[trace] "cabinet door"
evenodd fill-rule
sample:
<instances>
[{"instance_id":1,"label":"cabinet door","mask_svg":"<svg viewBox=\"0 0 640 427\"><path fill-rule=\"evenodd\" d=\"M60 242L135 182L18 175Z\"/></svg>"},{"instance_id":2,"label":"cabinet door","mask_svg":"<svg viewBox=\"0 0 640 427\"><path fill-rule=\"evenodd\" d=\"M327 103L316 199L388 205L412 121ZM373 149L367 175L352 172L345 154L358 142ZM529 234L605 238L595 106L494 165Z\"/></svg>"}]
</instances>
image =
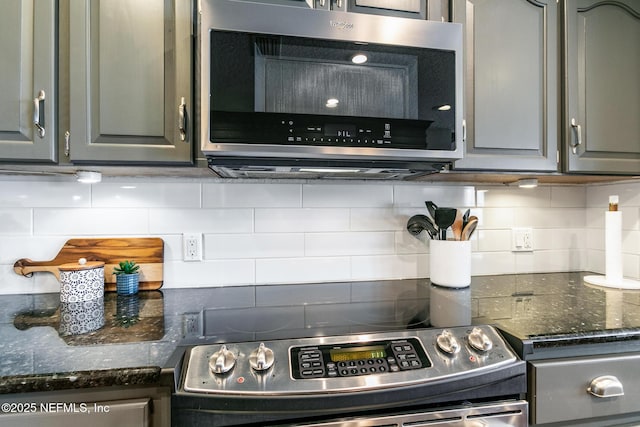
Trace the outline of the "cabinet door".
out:
<instances>
[{"instance_id":1,"label":"cabinet door","mask_svg":"<svg viewBox=\"0 0 640 427\"><path fill-rule=\"evenodd\" d=\"M70 143L69 160L75 163L192 163L191 88L191 2L182 0L149 0L145 1L115 0L69 0L69 111Z\"/></svg>"},{"instance_id":2,"label":"cabinet door","mask_svg":"<svg viewBox=\"0 0 640 427\"><path fill-rule=\"evenodd\" d=\"M605 2L597 0L567 0L566 5L565 23L566 63L565 83L566 87L566 111L564 127L566 144L565 151L565 168L571 172L580 172L626 174L640 174L640 3L636 0L614 0Z\"/></svg>"},{"instance_id":3,"label":"cabinet door","mask_svg":"<svg viewBox=\"0 0 640 427\"><path fill-rule=\"evenodd\" d=\"M455 169L495 170L557 171L558 166L558 59L558 31L557 4L555 0L454 0L453 21L463 24L465 60L465 110L466 132L464 158L455 164Z\"/></svg>"},{"instance_id":4,"label":"cabinet door","mask_svg":"<svg viewBox=\"0 0 640 427\"><path fill-rule=\"evenodd\" d=\"M0 15L0 161L56 161L55 142L56 124L55 61L55 0L3 0ZM38 113L38 121L43 129L39 131L34 124L36 109ZM41 90L44 95L39 97Z\"/></svg>"},{"instance_id":5,"label":"cabinet door","mask_svg":"<svg viewBox=\"0 0 640 427\"><path fill-rule=\"evenodd\" d=\"M24 402L15 404L15 410L0 414L0 424L4 427L20 427L24 426L37 427L72 427L76 426L107 427L117 426L122 427L150 427L151 399L145 399L137 399L103 402L76 403L68 402L59 403L55 401L43 403Z\"/></svg>"}]
</instances>

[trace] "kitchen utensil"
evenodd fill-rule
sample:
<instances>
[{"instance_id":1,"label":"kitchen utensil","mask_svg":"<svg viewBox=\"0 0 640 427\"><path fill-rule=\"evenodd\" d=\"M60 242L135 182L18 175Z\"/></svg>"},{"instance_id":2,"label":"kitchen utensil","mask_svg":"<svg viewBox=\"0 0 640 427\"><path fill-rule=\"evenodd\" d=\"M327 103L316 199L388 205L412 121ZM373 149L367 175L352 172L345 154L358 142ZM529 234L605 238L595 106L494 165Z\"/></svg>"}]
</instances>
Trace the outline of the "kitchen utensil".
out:
<instances>
[{"instance_id":1,"label":"kitchen utensil","mask_svg":"<svg viewBox=\"0 0 640 427\"><path fill-rule=\"evenodd\" d=\"M437 205L431 201L425 201L425 204L430 215L433 221L434 220L435 222L435 213L437 209Z\"/></svg>"},{"instance_id":2,"label":"kitchen utensil","mask_svg":"<svg viewBox=\"0 0 640 427\"><path fill-rule=\"evenodd\" d=\"M462 231L461 240L470 240L471 236L475 230L478 224L478 218L475 216L471 216L468 222Z\"/></svg>"},{"instance_id":3,"label":"kitchen utensil","mask_svg":"<svg viewBox=\"0 0 640 427\"><path fill-rule=\"evenodd\" d=\"M461 238L463 227L463 214L460 210L456 210L456 217L453 224L451 225L454 238L454 240L461 240Z\"/></svg>"},{"instance_id":4,"label":"kitchen utensil","mask_svg":"<svg viewBox=\"0 0 640 427\"><path fill-rule=\"evenodd\" d=\"M463 222L462 226L464 230L464 228L468 222L469 221L470 209L467 209L463 215Z\"/></svg>"},{"instance_id":5,"label":"kitchen utensil","mask_svg":"<svg viewBox=\"0 0 640 427\"><path fill-rule=\"evenodd\" d=\"M435 213L435 222L438 227L440 231L440 240L446 240L447 233L447 229L453 224L456 218L457 210L453 208L436 208Z\"/></svg>"},{"instance_id":6,"label":"kitchen utensil","mask_svg":"<svg viewBox=\"0 0 640 427\"><path fill-rule=\"evenodd\" d=\"M47 261L35 261L25 258L17 260L14 265L14 270L17 274L28 276L35 272L45 271L53 274L59 279L60 277L58 267L63 264L76 262L83 257L90 261L101 261L105 263L105 291L115 291L116 278L112 273L114 268L120 261L129 260L134 260L141 266L139 290L153 290L161 288L163 283L164 241L160 238L84 238L82 239L71 239L66 242L54 259Z\"/></svg>"},{"instance_id":7,"label":"kitchen utensil","mask_svg":"<svg viewBox=\"0 0 640 427\"><path fill-rule=\"evenodd\" d=\"M81 258L78 262L63 264L58 267L61 286L60 291L60 301L63 303L74 303L93 300L104 297L104 262L98 261L93 261L87 262L85 258Z\"/></svg>"},{"instance_id":8,"label":"kitchen utensil","mask_svg":"<svg viewBox=\"0 0 640 427\"><path fill-rule=\"evenodd\" d=\"M426 230L432 240L438 237L438 231L433 223L430 218L424 215L419 214L415 215L409 219L407 225L407 229L411 235L417 236L424 230Z\"/></svg>"}]
</instances>

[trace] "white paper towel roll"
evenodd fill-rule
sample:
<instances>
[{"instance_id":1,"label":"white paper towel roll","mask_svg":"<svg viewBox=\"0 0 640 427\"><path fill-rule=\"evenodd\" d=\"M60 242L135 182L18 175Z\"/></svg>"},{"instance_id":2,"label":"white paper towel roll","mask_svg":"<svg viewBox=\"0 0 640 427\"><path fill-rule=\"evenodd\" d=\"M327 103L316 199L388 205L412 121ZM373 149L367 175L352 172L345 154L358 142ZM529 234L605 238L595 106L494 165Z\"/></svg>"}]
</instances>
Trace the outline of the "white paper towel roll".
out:
<instances>
[{"instance_id":1,"label":"white paper towel roll","mask_svg":"<svg viewBox=\"0 0 640 427\"><path fill-rule=\"evenodd\" d=\"M618 282L622 281L623 277L622 248L622 212L618 211L607 211L605 214L605 268L606 280L609 282Z\"/></svg>"}]
</instances>

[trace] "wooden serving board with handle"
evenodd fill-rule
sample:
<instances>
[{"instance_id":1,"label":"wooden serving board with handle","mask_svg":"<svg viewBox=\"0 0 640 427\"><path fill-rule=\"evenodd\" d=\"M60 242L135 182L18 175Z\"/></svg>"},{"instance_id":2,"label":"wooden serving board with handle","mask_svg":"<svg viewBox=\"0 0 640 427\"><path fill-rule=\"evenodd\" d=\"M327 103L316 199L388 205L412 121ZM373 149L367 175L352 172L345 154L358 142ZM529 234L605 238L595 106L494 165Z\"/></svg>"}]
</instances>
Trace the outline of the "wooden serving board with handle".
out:
<instances>
[{"instance_id":1,"label":"wooden serving board with handle","mask_svg":"<svg viewBox=\"0 0 640 427\"><path fill-rule=\"evenodd\" d=\"M88 261L101 261L105 263L105 291L115 291L116 279L112 269L117 266L120 261L132 260L140 265L140 273L139 290L155 290L161 288L163 281L164 243L161 238L81 238L79 239L71 239L66 242L55 258L49 261L34 261L24 258L15 262L14 270L17 274L28 276L35 272L51 272L59 279L59 266L68 263L77 263L80 258L84 258Z\"/></svg>"}]
</instances>

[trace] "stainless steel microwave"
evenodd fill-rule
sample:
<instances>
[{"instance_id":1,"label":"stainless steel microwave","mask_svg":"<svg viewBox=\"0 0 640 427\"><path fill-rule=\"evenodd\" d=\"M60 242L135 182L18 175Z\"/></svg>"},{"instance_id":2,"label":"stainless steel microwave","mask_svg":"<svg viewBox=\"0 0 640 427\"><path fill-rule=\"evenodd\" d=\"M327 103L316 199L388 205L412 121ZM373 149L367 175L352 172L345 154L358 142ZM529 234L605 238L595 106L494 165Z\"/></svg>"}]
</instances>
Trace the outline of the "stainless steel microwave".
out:
<instances>
[{"instance_id":1,"label":"stainless steel microwave","mask_svg":"<svg viewBox=\"0 0 640 427\"><path fill-rule=\"evenodd\" d=\"M440 171L462 156L463 121L462 108L462 30L460 24L369 14L316 9L238 0L201 0L197 34L198 54L197 83L201 148L210 166L218 175L226 177L310 177L401 178Z\"/></svg>"}]
</instances>

